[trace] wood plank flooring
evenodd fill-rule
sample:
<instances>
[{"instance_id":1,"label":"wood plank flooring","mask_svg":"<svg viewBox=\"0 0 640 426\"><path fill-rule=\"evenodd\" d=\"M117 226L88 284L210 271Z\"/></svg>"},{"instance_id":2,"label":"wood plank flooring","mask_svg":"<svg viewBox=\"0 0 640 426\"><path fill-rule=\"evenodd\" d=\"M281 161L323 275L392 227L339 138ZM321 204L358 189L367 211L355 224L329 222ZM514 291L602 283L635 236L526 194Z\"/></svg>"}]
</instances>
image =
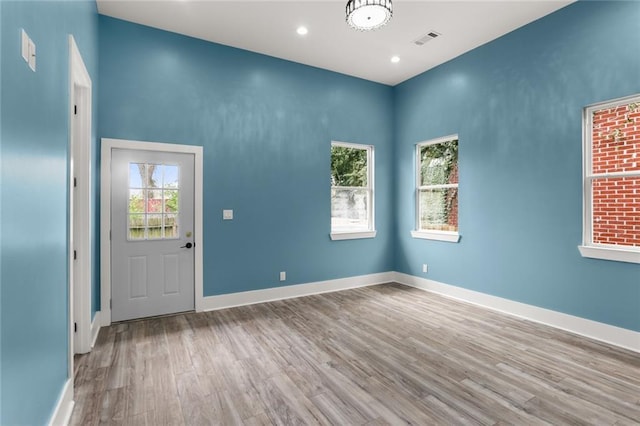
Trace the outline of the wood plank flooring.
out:
<instances>
[{"instance_id":1,"label":"wood plank flooring","mask_svg":"<svg viewBox=\"0 0 640 426\"><path fill-rule=\"evenodd\" d=\"M132 425L334 425L574 424L619 425L640 424L640 355L536 324L396 284L384 285L198 314L188 314L117 324L102 329L92 353L76 358L76 404L71 425L121 424Z\"/></svg>"}]
</instances>

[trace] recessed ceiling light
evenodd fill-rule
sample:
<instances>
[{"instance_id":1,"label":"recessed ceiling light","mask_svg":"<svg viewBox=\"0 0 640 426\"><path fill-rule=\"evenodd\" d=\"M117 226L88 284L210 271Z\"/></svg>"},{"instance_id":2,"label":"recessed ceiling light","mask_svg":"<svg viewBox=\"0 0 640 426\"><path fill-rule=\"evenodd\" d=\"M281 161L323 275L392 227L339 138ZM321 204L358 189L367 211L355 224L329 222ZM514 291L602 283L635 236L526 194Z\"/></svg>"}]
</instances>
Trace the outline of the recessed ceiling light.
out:
<instances>
[{"instance_id":1,"label":"recessed ceiling light","mask_svg":"<svg viewBox=\"0 0 640 426\"><path fill-rule=\"evenodd\" d=\"M392 63L398 63L400 60L401 59L397 56L392 56L394 57L390 57L392 58L390 59Z\"/></svg>"},{"instance_id":2,"label":"recessed ceiling light","mask_svg":"<svg viewBox=\"0 0 640 426\"><path fill-rule=\"evenodd\" d=\"M305 35L308 33L308 29L305 26L301 26L297 28L296 32L300 35Z\"/></svg>"}]
</instances>

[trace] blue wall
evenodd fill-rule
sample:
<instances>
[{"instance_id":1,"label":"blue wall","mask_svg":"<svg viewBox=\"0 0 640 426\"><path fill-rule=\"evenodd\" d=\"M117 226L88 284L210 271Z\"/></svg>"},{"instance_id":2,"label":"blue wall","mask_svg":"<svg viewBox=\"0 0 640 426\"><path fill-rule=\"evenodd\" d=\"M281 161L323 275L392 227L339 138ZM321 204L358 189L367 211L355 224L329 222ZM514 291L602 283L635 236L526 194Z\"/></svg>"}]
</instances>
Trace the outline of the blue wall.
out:
<instances>
[{"instance_id":1,"label":"blue wall","mask_svg":"<svg viewBox=\"0 0 640 426\"><path fill-rule=\"evenodd\" d=\"M430 264L427 278L631 329L640 331L640 266L582 258L575 247L581 242L581 108L587 104L640 92L640 2L579 2L394 88L108 18L98 18L93 1L1 1L0 6L0 157L0 310L0 424L42 424L48 420L67 376L68 33L73 33L94 82L94 103L100 103L99 136L171 142L205 146L205 296L278 286L278 271L288 271L287 285L392 270L422 276L421 263ZM414 226L414 144L420 141L457 132L460 136L460 244L411 239L409 233ZM378 235L374 240L329 241L329 149L331 140L367 143L376 146L376 210ZM38 73L32 73L19 55L19 29L24 27L38 45ZM94 312L99 306L98 242L94 231ZM235 221L221 221L222 208L234 208ZM100 172L94 131L94 177Z\"/></svg>"},{"instance_id":2,"label":"blue wall","mask_svg":"<svg viewBox=\"0 0 640 426\"><path fill-rule=\"evenodd\" d=\"M343 75L100 16L100 45L99 136L103 137L200 145L204 147L204 296L317 281L393 270L392 237L392 88ZM375 239L330 242L330 144L332 140L376 145L376 226L379 233ZM222 209L234 209L234 221L222 221ZM279 271L287 271L287 282L278 282Z\"/></svg>"},{"instance_id":3,"label":"blue wall","mask_svg":"<svg viewBox=\"0 0 640 426\"><path fill-rule=\"evenodd\" d=\"M396 173L395 177L397 234L395 264L398 271L634 330L640 331L640 265L582 258L577 249L582 240L582 168L581 111L585 105L640 92L640 2L579 2L410 80L396 87L395 130ZM414 147L417 142L458 132L460 139L460 244L411 239L410 232L414 227ZM429 263L429 274L423 274L420 270L422 263Z\"/></svg>"},{"instance_id":4,"label":"blue wall","mask_svg":"<svg viewBox=\"0 0 640 426\"><path fill-rule=\"evenodd\" d=\"M67 377L68 335L67 243L68 167L68 34L73 34L92 78L97 77L97 10L94 2L22 1L2 1L1 17L1 170L2 235L1 244L1 363L2 408L0 424L44 424L49 420ZM25 29L37 45L37 72L33 73L20 56L20 28Z\"/></svg>"}]
</instances>

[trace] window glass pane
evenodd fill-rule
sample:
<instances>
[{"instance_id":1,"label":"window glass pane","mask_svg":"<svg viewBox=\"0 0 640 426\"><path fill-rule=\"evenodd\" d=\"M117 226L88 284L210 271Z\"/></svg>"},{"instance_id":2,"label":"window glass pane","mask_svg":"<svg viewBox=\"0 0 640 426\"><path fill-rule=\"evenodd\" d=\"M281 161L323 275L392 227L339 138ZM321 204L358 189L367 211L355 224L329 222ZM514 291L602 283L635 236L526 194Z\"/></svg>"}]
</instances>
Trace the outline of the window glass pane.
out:
<instances>
[{"instance_id":1,"label":"window glass pane","mask_svg":"<svg viewBox=\"0 0 640 426\"><path fill-rule=\"evenodd\" d=\"M162 213L162 189L155 189L153 190L147 190L147 200L146 204L147 208L147 213Z\"/></svg>"},{"instance_id":2,"label":"window glass pane","mask_svg":"<svg viewBox=\"0 0 640 426\"><path fill-rule=\"evenodd\" d=\"M164 200L165 206L163 211L166 213L177 213L179 204L178 194L178 190L164 190Z\"/></svg>"},{"instance_id":3,"label":"window glass pane","mask_svg":"<svg viewBox=\"0 0 640 426\"><path fill-rule=\"evenodd\" d=\"M145 164L133 163L129 163L129 188L143 188L143 183L146 179L146 171Z\"/></svg>"},{"instance_id":4,"label":"window glass pane","mask_svg":"<svg viewBox=\"0 0 640 426\"><path fill-rule=\"evenodd\" d=\"M626 177L624 178L610 178L594 179L592 186L593 220L593 242L599 244L618 245L640 247L640 189L640 177Z\"/></svg>"},{"instance_id":5,"label":"window glass pane","mask_svg":"<svg viewBox=\"0 0 640 426\"><path fill-rule=\"evenodd\" d=\"M166 188L179 188L179 167L175 165L164 165L164 181L163 186Z\"/></svg>"},{"instance_id":6,"label":"window glass pane","mask_svg":"<svg viewBox=\"0 0 640 426\"><path fill-rule=\"evenodd\" d=\"M134 240L145 239L145 214L131 214L128 218L128 240Z\"/></svg>"},{"instance_id":7,"label":"window glass pane","mask_svg":"<svg viewBox=\"0 0 640 426\"><path fill-rule=\"evenodd\" d=\"M331 186L367 187L367 149L363 149L337 146L332 146L331 151Z\"/></svg>"},{"instance_id":8,"label":"window glass pane","mask_svg":"<svg viewBox=\"0 0 640 426\"><path fill-rule=\"evenodd\" d=\"M458 188L446 188L444 189L427 189L419 191L420 230L458 231Z\"/></svg>"},{"instance_id":9,"label":"window glass pane","mask_svg":"<svg viewBox=\"0 0 640 426\"><path fill-rule=\"evenodd\" d=\"M157 239L162 238L162 234L163 214L147 214L148 239Z\"/></svg>"},{"instance_id":10,"label":"window glass pane","mask_svg":"<svg viewBox=\"0 0 640 426\"><path fill-rule=\"evenodd\" d=\"M422 146L420 149L420 185L434 185L458 183L458 140L453 140L446 142Z\"/></svg>"},{"instance_id":11,"label":"window glass pane","mask_svg":"<svg viewBox=\"0 0 640 426\"><path fill-rule=\"evenodd\" d=\"M368 197L369 191L365 189L342 189L332 188L331 193L331 215L332 231L365 231L369 230L368 216Z\"/></svg>"},{"instance_id":12,"label":"window glass pane","mask_svg":"<svg viewBox=\"0 0 640 426\"><path fill-rule=\"evenodd\" d=\"M593 112L592 145L592 155L593 173L640 171L640 123L640 103L630 103Z\"/></svg>"},{"instance_id":13,"label":"window glass pane","mask_svg":"<svg viewBox=\"0 0 640 426\"><path fill-rule=\"evenodd\" d=\"M174 214L164 214L164 233L165 231L164 238L178 238L179 235L178 230L178 216Z\"/></svg>"},{"instance_id":14,"label":"window glass pane","mask_svg":"<svg viewBox=\"0 0 640 426\"><path fill-rule=\"evenodd\" d=\"M129 208L128 213L144 213L144 195L143 190L137 189L129 189Z\"/></svg>"}]
</instances>

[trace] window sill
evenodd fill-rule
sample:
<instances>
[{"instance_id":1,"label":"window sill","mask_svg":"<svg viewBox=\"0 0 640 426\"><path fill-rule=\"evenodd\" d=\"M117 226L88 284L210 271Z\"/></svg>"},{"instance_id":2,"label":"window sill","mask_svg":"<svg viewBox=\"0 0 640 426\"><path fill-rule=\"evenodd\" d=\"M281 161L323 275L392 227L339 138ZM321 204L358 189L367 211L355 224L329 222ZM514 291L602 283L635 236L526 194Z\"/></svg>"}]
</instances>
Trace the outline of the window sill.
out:
<instances>
[{"instance_id":1,"label":"window sill","mask_svg":"<svg viewBox=\"0 0 640 426\"><path fill-rule=\"evenodd\" d=\"M578 248L582 257L624 262L640 264L640 250L617 248L606 246L590 246L580 245Z\"/></svg>"},{"instance_id":2,"label":"window sill","mask_svg":"<svg viewBox=\"0 0 640 426\"><path fill-rule=\"evenodd\" d=\"M373 238L377 235L377 231L359 231L357 232L336 232L330 234L331 240L341 240L362 239Z\"/></svg>"},{"instance_id":3,"label":"window sill","mask_svg":"<svg viewBox=\"0 0 640 426\"><path fill-rule=\"evenodd\" d=\"M411 231L411 236L414 238L441 241L458 243L460 239L460 235L456 232L438 231Z\"/></svg>"}]
</instances>

